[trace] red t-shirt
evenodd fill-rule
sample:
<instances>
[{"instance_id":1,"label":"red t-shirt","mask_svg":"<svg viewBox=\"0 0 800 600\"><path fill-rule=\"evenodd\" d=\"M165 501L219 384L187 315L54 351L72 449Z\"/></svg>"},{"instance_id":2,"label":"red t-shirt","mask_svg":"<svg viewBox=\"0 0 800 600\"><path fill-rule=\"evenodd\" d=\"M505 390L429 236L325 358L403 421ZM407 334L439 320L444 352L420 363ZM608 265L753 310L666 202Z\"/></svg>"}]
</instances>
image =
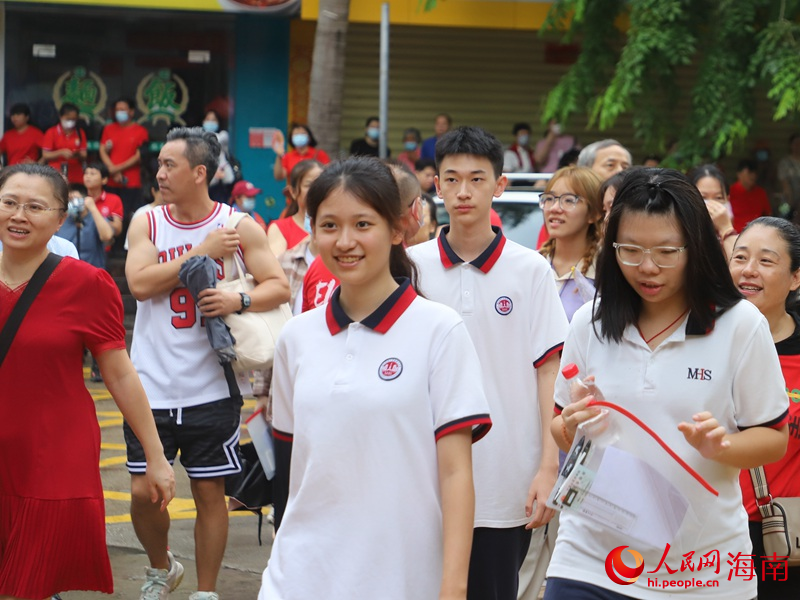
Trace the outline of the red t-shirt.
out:
<instances>
[{"instance_id":1,"label":"red t-shirt","mask_svg":"<svg viewBox=\"0 0 800 600\"><path fill-rule=\"evenodd\" d=\"M106 146L110 160L115 164L121 164L133 156L139 148L149 140L149 135L146 129L139 124L133 123L123 126L117 123L111 123L104 128L101 138L101 145L105 145L111 142L110 148ZM123 176L127 178L127 184L121 184L109 178L109 187L141 188L141 165L138 163L123 171Z\"/></svg>"},{"instance_id":2,"label":"red t-shirt","mask_svg":"<svg viewBox=\"0 0 800 600\"><path fill-rule=\"evenodd\" d=\"M51 151L65 149L76 151L86 150L86 136L83 130L77 129L73 129L70 133L66 134L59 123L45 132L41 150ZM69 159L59 158L53 161L49 161L48 165L60 171L66 163L67 169L67 178L70 184L83 184L83 160L79 157L74 157Z\"/></svg>"},{"instance_id":3,"label":"red t-shirt","mask_svg":"<svg viewBox=\"0 0 800 600\"><path fill-rule=\"evenodd\" d=\"M729 198L733 215L733 227L737 232L741 232L746 225L751 221L761 216L768 216L772 214L771 207L767 193L762 187L755 185L752 189L748 190L737 180L730 188Z\"/></svg>"},{"instance_id":4,"label":"red t-shirt","mask_svg":"<svg viewBox=\"0 0 800 600\"><path fill-rule=\"evenodd\" d=\"M304 160L314 159L324 165L330 164L330 158L324 150L308 147L305 152L301 154L298 150L294 149L286 153L281 160L283 167L286 172L286 179L289 180L292 169L300 162Z\"/></svg>"},{"instance_id":5,"label":"red t-shirt","mask_svg":"<svg viewBox=\"0 0 800 600\"><path fill-rule=\"evenodd\" d=\"M770 494L774 497L800 497L800 324L796 315L796 329L791 337L776 344L789 402L789 439L786 453L781 460L764 466L765 472ZM754 489L748 470L742 470L740 474L740 483L745 508L751 521L761 521L761 517L756 506Z\"/></svg>"},{"instance_id":6,"label":"red t-shirt","mask_svg":"<svg viewBox=\"0 0 800 600\"><path fill-rule=\"evenodd\" d=\"M304 277L302 291L303 298L302 307L302 313L312 309L326 304L339 283L338 279L329 271L320 256L317 256L309 267Z\"/></svg>"},{"instance_id":7,"label":"red t-shirt","mask_svg":"<svg viewBox=\"0 0 800 600\"><path fill-rule=\"evenodd\" d=\"M5 133L0 141L0 153L6 154L6 165L8 166L25 162L35 162L39 159L44 138L43 132L34 126L28 125L26 129L21 133L14 129L10 130Z\"/></svg>"},{"instance_id":8,"label":"red t-shirt","mask_svg":"<svg viewBox=\"0 0 800 600\"><path fill-rule=\"evenodd\" d=\"M118 195L104 191L103 191L99 197L94 199L99 210L105 219L110 219L113 215L122 220L124 214L122 200Z\"/></svg>"},{"instance_id":9,"label":"red t-shirt","mask_svg":"<svg viewBox=\"0 0 800 600\"><path fill-rule=\"evenodd\" d=\"M308 237L309 233L297 224L292 217L286 217L272 222L278 229L283 236L287 243L287 250L292 248Z\"/></svg>"}]
</instances>

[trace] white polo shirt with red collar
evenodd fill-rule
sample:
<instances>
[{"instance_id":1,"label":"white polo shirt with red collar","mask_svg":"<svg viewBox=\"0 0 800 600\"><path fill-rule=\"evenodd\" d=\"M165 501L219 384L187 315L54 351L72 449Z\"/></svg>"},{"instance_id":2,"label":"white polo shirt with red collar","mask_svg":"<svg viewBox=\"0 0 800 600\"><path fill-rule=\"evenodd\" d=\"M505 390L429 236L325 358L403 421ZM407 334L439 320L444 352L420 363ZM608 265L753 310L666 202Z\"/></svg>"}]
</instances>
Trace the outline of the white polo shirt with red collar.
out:
<instances>
[{"instance_id":1,"label":"white polo shirt with red collar","mask_svg":"<svg viewBox=\"0 0 800 600\"><path fill-rule=\"evenodd\" d=\"M438 597L442 574L442 516L436 443L444 435L465 427L473 427L473 440L479 439L491 426L476 354L462 320L451 309L417 296L407 279L369 318L353 323L341 308L338 288L327 305L296 316L286 324L277 343L273 371L273 422L275 438L292 442L288 503L262 581L259 599L279 600L301 598L406 600Z\"/></svg>"},{"instance_id":2,"label":"white polo shirt with red collar","mask_svg":"<svg viewBox=\"0 0 800 600\"><path fill-rule=\"evenodd\" d=\"M486 394L492 416L492 434L472 451L476 494L475 527L510 528L526 524L525 505L530 484L539 468L542 444L542 427L539 406L536 367L561 350L567 329L567 320L556 290L549 264L541 255L505 238L499 228L494 228L496 236L484 252L470 263L464 263L445 239L450 227L445 227L438 239L408 248L408 254L419 268L422 293L428 298L454 308L463 318L479 356Z\"/></svg>"},{"instance_id":3,"label":"white polo shirt with red collar","mask_svg":"<svg viewBox=\"0 0 800 600\"><path fill-rule=\"evenodd\" d=\"M757 573L751 580L736 573L728 580L734 556L752 554L748 526L739 483L739 469L703 458L686 440L677 427L680 422L691 423L693 414L708 410L729 433L757 426L778 428L788 421L788 401L777 353L765 318L751 303L742 300L718 316L711 331L703 331L689 315L668 338L651 351L633 323L626 328L619 344L597 337L592 320L592 302L584 305L575 312L563 351L562 364L575 363L582 377L593 375L605 399L626 408L656 432L662 440L719 492L718 498L698 484L680 488L689 501L690 512L671 543L665 564L677 573L669 573L665 565L657 570L665 548L647 548L624 536L567 510L561 513L557 543L546 575L578 580L638 598L654 600L672 596L679 589L681 598L747 600L755 598ZM611 550L622 545L629 546L642 554L646 570L636 582L622 590L606 574L605 560ZM671 482L686 480L685 470L664 451L651 443L646 450L642 444L626 449L641 456ZM696 567L704 554L720 555L719 574L713 566L692 571L684 567L684 555L691 553L689 562ZM570 403L569 384L560 373L556 383L556 412ZM672 580L692 580L717 580L718 586L685 590L668 584ZM619 484L635 490L639 482L622 480ZM637 433L636 429L617 443L622 446ZM666 588L654 588L647 581L655 579ZM625 419L612 411L612 418Z\"/></svg>"}]
</instances>

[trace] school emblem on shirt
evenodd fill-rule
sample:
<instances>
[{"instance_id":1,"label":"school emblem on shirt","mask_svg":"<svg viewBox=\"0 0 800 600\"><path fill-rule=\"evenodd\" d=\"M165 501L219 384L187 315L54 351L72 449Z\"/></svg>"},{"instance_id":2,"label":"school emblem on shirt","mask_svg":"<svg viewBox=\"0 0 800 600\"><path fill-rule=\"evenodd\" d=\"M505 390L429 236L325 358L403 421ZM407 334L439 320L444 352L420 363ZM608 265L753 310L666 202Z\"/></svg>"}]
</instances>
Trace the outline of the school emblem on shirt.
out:
<instances>
[{"instance_id":1,"label":"school emblem on shirt","mask_svg":"<svg viewBox=\"0 0 800 600\"><path fill-rule=\"evenodd\" d=\"M499 314L504 316L509 315L513 308L513 302L509 297L505 296L501 296L496 300L495 305L495 309Z\"/></svg>"},{"instance_id":2,"label":"school emblem on shirt","mask_svg":"<svg viewBox=\"0 0 800 600\"><path fill-rule=\"evenodd\" d=\"M382 362L379 368L379 372L378 373L380 378L385 381L390 381L396 379L402 372L403 366L401 361L397 358L389 358Z\"/></svg>"}]
</instances>

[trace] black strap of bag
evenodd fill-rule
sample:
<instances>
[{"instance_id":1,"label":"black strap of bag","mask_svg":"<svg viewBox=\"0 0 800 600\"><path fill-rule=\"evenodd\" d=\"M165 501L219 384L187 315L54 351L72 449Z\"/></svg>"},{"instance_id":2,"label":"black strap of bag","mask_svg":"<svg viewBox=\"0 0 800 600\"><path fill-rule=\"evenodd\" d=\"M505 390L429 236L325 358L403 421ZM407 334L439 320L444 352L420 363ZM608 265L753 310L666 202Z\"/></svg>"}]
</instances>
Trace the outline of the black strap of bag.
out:
<instances>
[{"instance_id":1,"label":"black strap of bag","mask_svg":"<svg viewBox=\"0 0 800 600\"><path fill-rule=\"evenodd\" d=\"M10 315L0 334L0 366L1 366L25 315L47 280L63 257L50 253L36 271L25 288Z\"/></svg>"}]
</instances>

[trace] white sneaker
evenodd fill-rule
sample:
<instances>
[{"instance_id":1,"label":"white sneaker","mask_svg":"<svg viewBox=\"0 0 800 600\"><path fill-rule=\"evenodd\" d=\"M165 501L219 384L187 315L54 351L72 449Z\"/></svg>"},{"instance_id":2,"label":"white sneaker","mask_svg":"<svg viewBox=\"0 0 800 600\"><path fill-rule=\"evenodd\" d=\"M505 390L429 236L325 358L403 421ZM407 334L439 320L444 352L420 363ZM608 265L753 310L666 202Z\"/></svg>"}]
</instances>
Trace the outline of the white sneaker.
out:
<instances>
[{"instance_id":1,"label":"white sneaker","mask_svg":"<svg viewBox=\"0 0 800 600\"><path fill-rule=\"evenodd\" d=\"M167 600L171 591L178 587L182 580L184 573L184 568L180 562L176 561L172 553L168 551L167 554L170 567L169 570L146 567L146 581L141 590L140 600Z\"/></svg>"},{"instance_id":2,"label":"white sneaker","mask_svg":"<svg viewBox=\"0 0 800 600\"><path fill-rule=\"evenodd\" d=\"M219 596L216 592L202 591L198 591L190 595L189 600L219 600Z\"/></svg>"}]
</instances>

